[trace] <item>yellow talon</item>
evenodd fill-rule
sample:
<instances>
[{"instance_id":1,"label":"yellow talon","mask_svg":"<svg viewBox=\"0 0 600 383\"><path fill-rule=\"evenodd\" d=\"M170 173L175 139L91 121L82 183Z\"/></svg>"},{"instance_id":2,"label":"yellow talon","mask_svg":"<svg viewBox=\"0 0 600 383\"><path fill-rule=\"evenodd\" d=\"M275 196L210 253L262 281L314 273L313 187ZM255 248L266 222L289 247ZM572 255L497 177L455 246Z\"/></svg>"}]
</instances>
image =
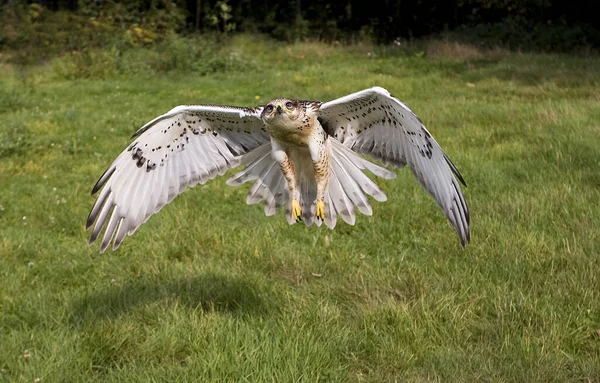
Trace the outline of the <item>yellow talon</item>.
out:
<instances>
[{"instance_id":1,"label":"yellow talon","mask_svg":"<svg viewBox=\"0 0 600 383\"><path fill-rule=\"evenodd\" d=\"M321 219L322 220L326 219L325 218L325 204L323 200L318 200L316 204L316 217Z\"/></svg>"},{"instance_id":2,"label":"yellow talon","mask_svg":"<svg viewBox=\"0 0 600 383\"><path fill-rule=\"evenodd\" d=\"M298 222L302 220L302 218L301 213L302 215L301 207L298 201L294 199L293 201L292 199L292 214L295 221Z\"/></svg>"}]
</instances>

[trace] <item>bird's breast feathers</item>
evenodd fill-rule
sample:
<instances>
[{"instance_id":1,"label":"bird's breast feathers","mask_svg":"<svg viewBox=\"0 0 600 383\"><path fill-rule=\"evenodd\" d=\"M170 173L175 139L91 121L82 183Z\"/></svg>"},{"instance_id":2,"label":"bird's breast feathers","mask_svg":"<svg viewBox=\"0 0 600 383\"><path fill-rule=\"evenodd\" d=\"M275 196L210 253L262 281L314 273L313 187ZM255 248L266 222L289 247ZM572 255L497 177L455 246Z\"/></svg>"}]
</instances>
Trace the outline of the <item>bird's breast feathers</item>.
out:
<instances>
[{"instance_id":1,"label":"bird's breast feathers","mask_svg":"<svg viewBox=\"0 0 600 383\"><path fill-rule=\"evenodd\" d=\"M317 120L314 116L303 116L305 117L294 120L286 119L275 120L266 125L268 133L274 138L279 141L286 144L305 147L308 146L312 136L317 133L317 125L320 126Z\"/></svg>"}]
</instances>

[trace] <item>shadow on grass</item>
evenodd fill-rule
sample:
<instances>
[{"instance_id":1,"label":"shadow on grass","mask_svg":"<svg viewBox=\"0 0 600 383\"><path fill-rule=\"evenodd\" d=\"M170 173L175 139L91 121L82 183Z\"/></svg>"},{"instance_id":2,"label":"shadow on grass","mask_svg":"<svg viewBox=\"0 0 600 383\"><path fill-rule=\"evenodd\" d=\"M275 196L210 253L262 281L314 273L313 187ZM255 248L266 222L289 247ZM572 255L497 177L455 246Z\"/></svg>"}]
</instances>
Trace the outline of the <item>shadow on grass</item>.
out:
<instances>
[{"instance_id":1,"label":"shadow on grass","mask_svg":"<svg viewBox=\"0 0 600 383\"><path fill-rule=\"evenodd\" d=\"M246 314L263 315L271 310L274 306L265 302L260 293L261 287L253 282L230 276L211 274L173 281L155 280L133 281L120 286L111 286L98 292L94 291L74 303L72 312L71 321L75 324L91 320L96 320L106 318L115 318L141 308L148 307L169 307L183 306L191 310L201 310L207 312L222 312L242 315Z\"/></svg>"}]
</instances>

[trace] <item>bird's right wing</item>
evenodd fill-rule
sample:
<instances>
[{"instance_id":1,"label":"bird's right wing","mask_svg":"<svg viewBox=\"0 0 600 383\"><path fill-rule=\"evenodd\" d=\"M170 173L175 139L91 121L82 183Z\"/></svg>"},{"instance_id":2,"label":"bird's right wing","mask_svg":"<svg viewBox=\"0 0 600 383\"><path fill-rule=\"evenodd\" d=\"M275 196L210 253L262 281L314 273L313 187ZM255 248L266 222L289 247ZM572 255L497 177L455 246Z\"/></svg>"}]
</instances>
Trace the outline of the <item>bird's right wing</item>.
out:
<instances>
[{"instance_id":1,"label":"bird's right wing","mask_svg":"<svg viewBox=\"0 0 600 383\"><path fill-rule=\"evenodd\" d=\"M377 158L400 169L408 165L417 179L436 201L458 234L463 248L470 240L470 221L468 207L457 179L464 184L464 181L458 170L419 119L407 106L384 89L379 87L373 87L320 105L319 119L328 134L356 152Z\"/></svg>"},{"instance_id":2,"label":"bird's right wing","mask_svg":"<svg viewBox=\"0 0 600 383\"><path fill-rule=\"evenodd\" d=\"M249 108L203 105L187 105L177 107L147 123L136 132L134 142L116 158L94 186L91 194L101 191L88 217L86 228L93 228L90 239L90 244L95 241L106 224L106 229L101 245L101 252L105 250L113 239L113 249L119 247L126 234L130 235L153 214L187 188L214 178L239 165L240 156L268 142L269 137L260 118L262 107Z\"/></svg>"}]
</instances>

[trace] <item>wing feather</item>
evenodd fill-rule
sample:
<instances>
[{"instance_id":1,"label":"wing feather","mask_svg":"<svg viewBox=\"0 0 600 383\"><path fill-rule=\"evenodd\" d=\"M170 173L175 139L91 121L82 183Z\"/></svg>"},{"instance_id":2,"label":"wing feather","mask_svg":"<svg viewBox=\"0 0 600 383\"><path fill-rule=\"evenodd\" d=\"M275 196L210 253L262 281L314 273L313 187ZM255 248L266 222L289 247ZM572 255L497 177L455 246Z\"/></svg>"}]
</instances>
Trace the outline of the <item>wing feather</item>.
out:
<instances>
[{"instance_id":1,"label":"wing feather","mask_svg":"<svg viewBox=\"0 0 600 383\"><path fill-rule=\"evenodd\" d=\"M92 194L101 191L90 212L86 225L88 229L93 227L89 243L95 241L105 226L105 231L101 244L102 252L112 243L115 250L121 244L126 235L131 235L145 221L187 188L214 178L239 165L241 156L268 142L269 137L260 119L261 108L248 108L202 105L187 105L177 107L141 127L134 135L135 140L122 152L102 175L92 190Z\"/></svg>"},{"instance_id":2,"label":"wing feather","mask_svg":"<svg viewBox=\"0 0 600 383\"><path fill-rule=\"evenodd\" d=\"M353 206L336 175L334 172L331 172L328 186L334 208L344 221L350 225L354 225L356 219Z\"/></svg>"},{"instance_id":3,"label":"wing feather","mask_svg":"<svg viewBox=\"0 0 600 383\"><path fill-rule=\"evenodd\" d=\"M394 97L386 89L374 87L320 105L319 119L329 135L335 138L354 151L368 155L401 169L408 164L417 179L436 201L452 225L456 229L463 247L470 241L469 211L463 194L456 178L466 186L463 178L457 168L423 125L419 118L403 103Z\"/></svg>"},{"instance_id":4,"label":"wing feather","mask_svg":"<svg viewBox=\"0 0 600 383\"><path fill-rule=\"evenodd\" d=\"M336 174L344 176L344 187L350 200L356 205L361 213L368 216L372 216L372 209L367 198L356 181L356 179L361 175L354 175L350 174L353 169L349 166L345 169L340 163L334 152L331 152L331 166L336 170Z\"/></svg>"}]
</instances>

